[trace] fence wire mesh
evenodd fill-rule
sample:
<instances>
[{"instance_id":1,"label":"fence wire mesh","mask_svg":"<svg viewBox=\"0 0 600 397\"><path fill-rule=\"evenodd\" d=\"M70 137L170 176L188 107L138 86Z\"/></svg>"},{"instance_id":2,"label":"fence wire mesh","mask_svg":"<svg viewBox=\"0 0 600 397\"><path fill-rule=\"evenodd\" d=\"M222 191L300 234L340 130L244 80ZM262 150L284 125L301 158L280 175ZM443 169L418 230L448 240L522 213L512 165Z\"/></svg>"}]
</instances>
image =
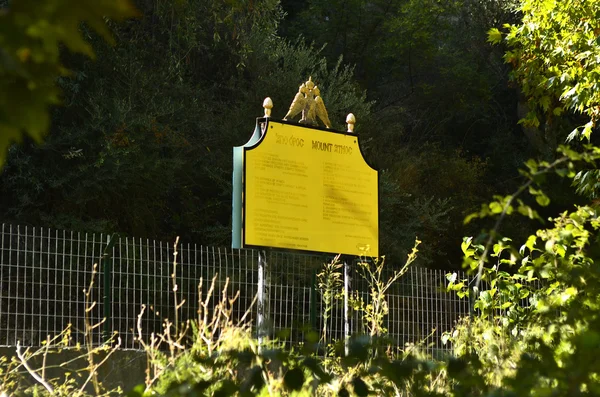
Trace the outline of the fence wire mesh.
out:
<instances>
[{"instance_id":1,"label":"fence wire mesh","mask_svg":"<svg viewBox=\"0 0 600 397\"><path fill-rule=\"evenodd\" d=\"M180 321L197 318L200 298L205 299L212 279L215 283L211 301L216 304L225 289L228 296L240 295L231 308L234 322L244 316L256 326L258 311L255 299L259 290L258 251L225 249L184 243L177 246L176 266L174 267L174 243L117 236L112 242L110 235L84 233L2 224L0 232L0 345L17 345L40 346L47 336L55 336L71 324L73 343L83 343L86 315L91 324L106 322L92 333L94 343L101 344L107 332L117 332L125 348L140 348L135 338L139 323L143 337L162 331L164 318L175 319L174 282L178 301L185 301L177 315ZM344 306L341 294L331 301L331 311L325 316L324 294L318 287L318 275L324 264L332 260L334 256L267 251L264 287L264 319L271 335L291 346L305 341L308 332L322 333L326 324L326 341L344 340ZM441 343L441 333L451 330L458 318L469 314L469 302L446 291L447 280L445 271L411 267L389 290L387 296L388 314L383 322L389 337L400 347L427 339L422 348L432 354L444 354L450 347ZM370 298L369 287L360 277L355 263L351 263L350 293L368 303ZM350 311L350 334L364 333L367 329L360 312ZM96 304L86 310L85 290ZM138 323L138 317L144 305L145 310ZM460 271L458 278L467 278Z\"/></svg>"}]
</instances>

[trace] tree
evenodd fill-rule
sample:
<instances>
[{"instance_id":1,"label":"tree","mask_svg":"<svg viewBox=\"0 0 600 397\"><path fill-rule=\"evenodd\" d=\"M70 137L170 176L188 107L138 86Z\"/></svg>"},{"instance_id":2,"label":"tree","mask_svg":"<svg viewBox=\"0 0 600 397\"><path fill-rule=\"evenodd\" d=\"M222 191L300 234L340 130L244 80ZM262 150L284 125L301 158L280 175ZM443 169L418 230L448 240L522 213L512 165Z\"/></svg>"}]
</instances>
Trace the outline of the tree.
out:
<instances>
[{"instance_id":1,"label":"tree","mask_svg":"<svg viewBox=\"0 0 600 397\"><path fill-rule=\"evenodd\" d=\"M71 51L94 57L93 49L84 38L79 23L84 22L107 40L112 41L109 29L104 18L123 19L137 15L129 0L45 0L41 2L36 0L13 0L5 7L0 9L0 169L3 165L6 157L6 152L11 143L22 141L24 134L39 143L49 127L50 122L49 107L60 103L60 91L56 84L58 77L69 75L60 60L60 45L63 44Z\"/></svg>"},{"instance_id":2,"label":"tree","mask_svg":"<svg viewBox=\"0 0 600 397\"><path fill-rule=\"evenodd\" d=\"M486 43L486 32L492 24L516 18L511 12L512 0L479 2L385 0L381 1L354 0L350 1L288 0L282 2L285 11L290 11L292 19L281 28L289 37L300 33L308 41L324 46L324 53L330 60L342 56L345 61L356 64L356 80L367 90L368 98L374 102L370 125L360 132L366 153L382 173L382 189L385 195L381 203L383 252L399 263L410 249L415 234L423 241L418 263L442 267L459 266L459 236L475 232L463 226L461 220L493 191L509 192L515 185L514 172L532 153L517 124L517 98L515 90L507 84L507 67L503 65L501 52ZM514 229L523 229L518 223Z\"/></svg>"},{"instance_id":3,"label":"tree","mask_svg":"<svg viewBox=\"0 0 600 397\"><path fill-rule=\"evenodd\" d=\"M179 2L165 1L137 2L143 17L114 27L117 45L109 46L93 35L89 36L99 57L94 63L76 54L64 57L65 64L73 70L72 78L61 78L65 106L54 109L51 132L42 146L25 145L12 151L0 182L0 213L4 220L91 231L116 231L141 237L170 238L175 235L204 244L229 245L231 208L231 148L246 142L254 127L255 119L263 114L262 103L267 95L275 101L274 117L283 117L300 83L311 75L319 83L335 128L341 128L348 112L354 112L362 122L370 112L364 93L352 82L352 69L338 62L328 63L314 47L287 42L275 34L282 14L277 1L238 2L232 8L221 1L190 0Z\"/></svg>"},{"instance_id":4,"label":"tree","mask_svg":"<svg viewBox=\"0 0 600 397\"><path fill-rule=\"evenodd\" d=\"M597 163L600 158L600 148L589 144L582 145L575 141L575 149L560 144L554 162L529 160L524 171L525 182L514 194L497 199L472 216L497 218L494 227L485 233L484 245L476 245L470 238L464 241L465 264L478 274L473 286L449 277L453 287L472 300L474 310L469 323L455 331L455 344L463 347L462 372L470 377L484 395L522 395L539 396L552 394L557 396L596 395L600 392L600 384L597 377L598 361L599 292L600 288L597 265L600 234L599 208L596 202L575 205L551 219L552 225L535 230L522 242L516 243L500 234L500 227L506 216L519 213L532 218L541 218L523 196L529 193L541 207L547 206L550 199L542 190L545 178L552 173L572 180L580 192L587 175L598 175ZM589 140L597 122L596 109L600 103L592 87L600 83L600 77L593 66L598 49L596 26L598 9L597 1L566 2L523 0L518 8L524 18L520 23L505 26L509 33L504 36L497 28L489 31L489 39L497 44L505 38L508 49L504 58L514 67L513 79L521 85L530 106L529 116L521 122L535 127L544 124L556 129L556 118L570 113L586 123L569 134L571 141L577 137ZM483 281L490 287L483 289Z\"/></svg>"},{"instance_id":5,"label":"tree","mask_svg":"<svg viewBox=\"0 0 600 397\"><path fill-rule=\"evenodd\" d=\"M600 93L597 72L600 65L600 27L597 17L600 13L600 3L592 0L580 1L552 1L526 0L521 2L519 10L524 16L520 24L504 24L504 33L495 27L488 32L489 41L497 44L504 42L507 48L504 58L513 68L511 77L521 88L528 105L528 111L520 122L527 128L540 128L538 132L554 151L561 139L573 140L577 138L590 141L592 132L600 119ZM575 180L578 186L577 191L594 198L598 195L600 173L596 170L582 170ZM567 134L564 130L568 125L572 131Z\"/></svg>"}]
</instances>

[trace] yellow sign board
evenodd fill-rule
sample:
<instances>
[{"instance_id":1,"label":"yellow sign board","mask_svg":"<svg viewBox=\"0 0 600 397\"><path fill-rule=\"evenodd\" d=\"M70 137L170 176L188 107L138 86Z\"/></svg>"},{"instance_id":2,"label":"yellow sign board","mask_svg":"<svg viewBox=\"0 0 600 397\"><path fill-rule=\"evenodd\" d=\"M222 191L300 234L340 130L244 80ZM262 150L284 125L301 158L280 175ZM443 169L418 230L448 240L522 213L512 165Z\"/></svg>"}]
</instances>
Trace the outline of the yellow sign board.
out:
<instances>
[{"instance_id":1,"label":"yellow sign board","mask_svg":"<svg viewBox=\"0 0 600 397\"><path fill-rule=\"evenodd\" d=\"M354 255L378 256L378 173L365 162L355 135L267 120L258 128L254 138L243 149L243 173L241 238L243 246L269 247Z\"/></svg>"}]
</instances>

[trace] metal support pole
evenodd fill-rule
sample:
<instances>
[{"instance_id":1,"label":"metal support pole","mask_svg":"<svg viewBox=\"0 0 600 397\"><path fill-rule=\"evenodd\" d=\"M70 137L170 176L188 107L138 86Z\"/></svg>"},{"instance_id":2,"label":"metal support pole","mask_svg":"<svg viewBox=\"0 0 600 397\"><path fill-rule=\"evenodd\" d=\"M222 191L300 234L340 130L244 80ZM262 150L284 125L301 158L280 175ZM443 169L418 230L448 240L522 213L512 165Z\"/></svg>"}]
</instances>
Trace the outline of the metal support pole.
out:
<instances>
[{"instance_id":1,"label":"metal support pole","mask_svg":"<svg viewBox=\"0 0 600 397\"><path fill-rule=\"evenodd\" d=\"M118 237L118 234L114 234L109 238L107 236L107 245L103 252L102 259L103 285L104 284L103 292L104 320L103 341L106 342L110 339L112 332L111 328L112 322L111 320L112 316L111 312L112 306L112 292L111 288L112 282L112 265L111 267L112 250Z\"/></svg>"},{"instance_id":2,"label":"metal support pole","mask_svg":"<svg viewBox=\"0 0 600 397\"><path fill-rule=\"evenodd\" d=\"M266 291L266 251L258 251L258 285L257 308L258 312L257 319L257 333L259 348L260 350L267 332L266 331Z\"/></svg>"},{"instance_id":3,"label":"metal support pole","mask_svg":"<svg viewBox=\"0 0 600 397\"><path fill-rule=\"evenodd\" d=\"M350 324L349 303L350 281L350 268L347 257L344 261L344 335L345 343L344 341L345 351L345 355L348 356L349 354L350 332Z\"/></svg>"},{"instance_id":4,"label":"metal support pole","mask_svg":"<svg viewBox=\"0 0 600 397\"><path fill-rule=\"evenodd\" d=\"M310 301L310 307L309 311L310 315L311 330L317 331L317 318L316 309L317 301L316 274L316 270L313 270L311 278Z\"/></svg>"}]
</instances>

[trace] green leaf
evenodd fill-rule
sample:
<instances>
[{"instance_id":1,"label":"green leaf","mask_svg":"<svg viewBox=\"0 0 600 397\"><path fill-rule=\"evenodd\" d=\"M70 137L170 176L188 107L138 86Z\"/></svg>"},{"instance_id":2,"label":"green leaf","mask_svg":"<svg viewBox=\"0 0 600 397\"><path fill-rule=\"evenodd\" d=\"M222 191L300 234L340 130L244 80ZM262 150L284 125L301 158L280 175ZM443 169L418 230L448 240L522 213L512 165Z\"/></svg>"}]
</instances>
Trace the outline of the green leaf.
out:
<instances>
[{"instance_id":1,"label":"green leaf","mask_svg":"<svg viewBox=\"0 0 600 397\"><path fill-rule=\"evenodd\" d=\"M563 303L565 302L572 297L575 297L573 296L577 295L577 289L573 287L568 287L562 294L561 292L560 298Z\"/></svg>"},{"instance_id":2,"label":"green leaf","mask_svg":"<svg viewBox=\"0 0 600 397\"><path fill-rule=\"evenodd\" d=\"M538 213L529 206L525 204L520 200L518 200L519 206L517 207L517 211L521 214L529 218L530 219L537 219L541 221L542 220Z\"/></svg>"},{"instance_id":3,"label":"green leaf","mask_svg":"<svg viewBox=\"0 0 600 397\"><path fill-rule=\"evenodd\" d=\"M537 196L536 197L536 201L539 205L544 207L549 205L550 204L550 200L545 194L541 194Z\"/></svg>"},{"instance_id":4,"label":"green leaf","mask_svg":"<svg viewBox=\"0 0 600 397\"><path fill-rule=\"evenodd\" d=\"M86 33L85 37L80 25L85 22L104 37L109 30L106 18L123 19L138 15L130 0L70 0L38 2L30 0L8 2L8 9L0 11L0 83L0 136L4 135L4 139L0 139L0 168L2 168L9 145L20 142L22 134L26 134L39 143L47 132L50 124L49 107L60 103L61 90L57 86L58 78L66 75L66 70L61 63L59 46L63 45L72 52L80 52L92 58L94 54Z\"/></svg>"},{"instance_id":5,"label":"green leaf","mask_svg":"<svg viewBox=\"0 0 600 397\"><path fill-rule=\"evenodd\" d=\"M191 390L198 393L204 393L209 387L213 385L213 382L208 380L200 380L193 386Z\"/></svg>"},{"instance_id":6,"label":"green leaf","mask_svg":"<svg viewBox=\"0 0 600 397\"><path fill-rule=\"evenodd\" d=\"M136 386L131 390L127 393L126 397L142 397L144 394L145 389L145 385L144 384L140 384Z\"/></svg>"},{"instance_id":7,"label":"green leaf","mask_svg":"<svg viewBox=\"0 0 600 397\"><path fill-rule=\"evenodd\" d=\"M480 217L479 213L475 212L477 213L472 213L466 216L463 222L465 225L471 222L473 219L478 218Z\"/></svg>"},{"instance_id":8,"label":"green leaf","mask_svg":"<svg viewBox=\"0 0 600 397\"><path fill-rule=\"evenodd\" d=\"M588 140L588 141L590 140L593 126L593 121L588 121L590 122L586 123L582 132L582 136Z\"/></svg>"},{"instance_id":9,"label":"green leaf","mask_svg":"<svg viewBox=\"0 0 600 397\"><path fill-rule=\"evenodd\" d=\"M560 257L564 258L566 253L566 249L564 245L562 244L556 244L554 247L556 251L556 252Z\"/></svg>"},{"instance_id":10,"label":"green leaf","mask_svg":"<svg viewBox=\"0 0 600 397\"><path fill-rule=\"evenodd\" d=\"M502 40L502 33L496 28L492 28L487 32L488 36L488 42L492 43L493 44L497 44L501 42Z\"/></svg>"},{"instance_id":11,"label":"green leaf","mask_svg":"<svg viewBox=\"0 0 600 397\"><path fill-rule=\"evenodd\" d=\"M287 371L284 376L284 383L285 387L289 390L299 390L303 387L305 376L304 378L304 373L300 367L296 367Z\"/></svg>"},{"instance_id":12,"label":"green leaf","mask_svg":"<svg viewBox=\"0 0 600 397\"><path fill-rule=\"evenodd\" d=\"M497 257L499 254L504 248L502 244L500 243L495 243L493 247L493 251L492 256Z\"/></svg>"},{"instance_id":13,"label":"green leaf","mask_svg":"<svg viewBox=\"0 0 600 397\"><path fill-rule=\"evenodd\" d=\"M368 396L369 392L369 389L365 382L361 379L357 377L354 377L351 382L353 387L355 394L360 397L364 397Z\"/></svg>"},{"instance_id":14,"label":"green leaf","mask_svg":"<svg viewBox=\"0 0 600 397\"><path fill-rule=\"evenodd\" d=\"M291 334L291 330L289 329L282 329L284 330L279 330L276 334L277 338L281 340L284 340L289 338Z\"/></svg>"},{"instance_id":15,"label":"green leaf","mask_svg":"<svg viewBox=\"0 0 600 397\"><path fill-rule=\"evenodd\" d=\"M543 110L546 111L549 109L551 101L551 99L549 96L545 95L546 96L542 96L539 100L539 103Z\"/></svg>"},{"instance_id":16,"label":"green leaf","mask_svg":"<svg viewBox=\"0 0 600 397\"><path fill-rule=\"evenodd\" d=\"M305 367L310 370L315 377L321 381L327 383L332 379L332 375L324 371L320 364L315 358L311 357L307 357L301 362Z\"/></svg>"},{"instance_id":17,"label":"green leaf","mask_svg":"<svg viewBox=\"0 0 600 397\"><path fill-rule=\"evenodd\" d=\"M449 285L448 288L449 291L461 291L464 287L464 282L460 282L458 283Z\"/></svg>"},{"instance_id":18,"label":"green leaf","mask_svg":"<svg viewBox=\"0 0 600 397\"><path fill-rule=\"evenodd\" d=\"M526 243L525 244L525 245L531 252L534 248L537 240L537 236L533 235L530 235L528 238Z\"/></svg>"},{"instance_id":19,"label":"green leaf","mask_svg":"<svg viewBox=\"0 0 600 397\"><path fill-rule=\"evenodd\" d=\"M457 278L457 273L455 272L451 273L446 274L446 278L449 282L450 284L454 284Z\"/></svg>"},{"instance_id":20,"label":"green leaf","mask_svg":"<svg viewBox=\"0 0 600 397\"><path fill-rule=\"evenodd\" d=\"M245 375L245 379L240 388L242 392L246 392L252 390L260 390L263 388L265 381L263 377L261 365L254 365Z\"/></svg>"},{"instance_id":21,"label":"green leaf","mask_svg":"<svg viewBox=\"0 0 600 397\"><path fill-rule=\"evenodd\" d=\"M442 334L441 339L442 344L445 345L447 344L451 337L451 334L446 332L447 333Z\"/></svg>"},{"instance_id":22,"label":"green leaf","mask_svg":"<svg viewBox=\"0 0 600 397\"><path fill-rule=\"evenodd\" d=\"M491 202L489 205L489 207L492 213L494 214L498 214L503 212L503 207L500 203L496 202Z\"/></svg>"},{"instance_id":23,"label":"green leaf","mask_svg":"<svg viewBox=\"0 0 600 397\"><path fill-rule=\"evenodd\" d=\"M473 237L467 237L469 238L464 238L462 243L461 244L461 249L464 255L467 256L471 256L475 251L468 248L472 245L471 244Z\"/></svg>"},{"instance_id":24,"label":"green leaf","mask_svg":"<svg viewBox=\"0 0 600 397\"><path fill-rule=\"evenodd\" d=\"M350 393L348 391L345 387L343 387L339 390L338 395L340 397L350 397Z\"/></svg>"},{"instance_id":25,"label":"green leaf","mask_svg":"<svg viewBox=\"0 0 600 397\"><path fill-rule=\"evenodd\" d=\"M448 362L448 366L447 369L448 375L452 378L457 378L461 373L467 369L468 365L467 361L463 358L457 358L451 357Z\"/></svg>"},{"instance_id":26,"label":"green leaf","mask_svg":"<svg viewBox=\"0 0 600 397\"><path fill-rule=\"evenodd\" d=\"M228 379L224 380L220 387L214 392L213 397L225 397L232 396L239 391L239 389L237 385L232 381Z\"/></svg>"}]
</instances>

